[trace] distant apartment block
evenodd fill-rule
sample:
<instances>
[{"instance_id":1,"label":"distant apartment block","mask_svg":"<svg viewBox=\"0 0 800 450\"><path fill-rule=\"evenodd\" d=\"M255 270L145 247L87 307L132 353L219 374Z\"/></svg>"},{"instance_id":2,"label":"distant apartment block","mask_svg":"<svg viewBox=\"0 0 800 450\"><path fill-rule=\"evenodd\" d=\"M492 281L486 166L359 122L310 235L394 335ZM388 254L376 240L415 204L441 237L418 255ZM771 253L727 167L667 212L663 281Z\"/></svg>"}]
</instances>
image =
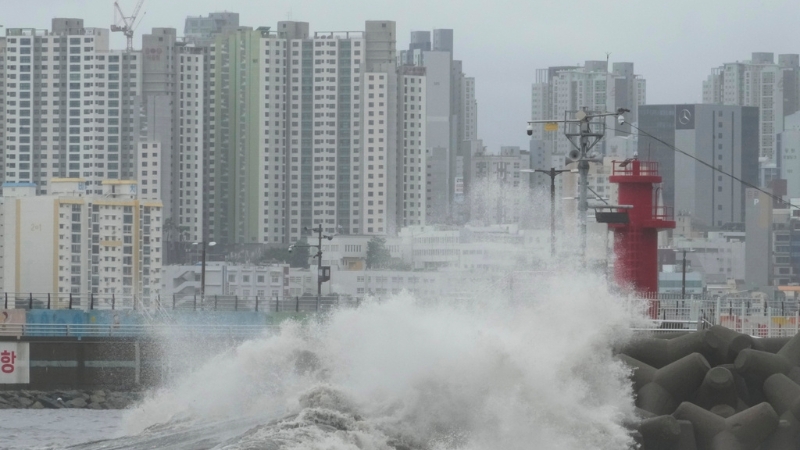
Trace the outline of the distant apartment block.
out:
<instances>
[{"instance_id":1,"label":"distant apartment block","mask_svg":"<svg viewBox=\"0 0 800 450\"><path fill-rule=\"evenodd\" d=\"M109 29L85 28L82 19L56 19L52 20L52 30L40 30L29 28L7 28L0 47L0 72L4 80L0 116L4 121L3 157L4 163L3 180L12 183L34 183L40 193L48 193L51 178L83 178L88 194L102 194L101 181L108 179L132 179L136 174L136 147L139 136L139 104L142 85L141 53L109 49Z\"/></svg>"},{"instance_id":2,"label":"distant apartment block","mask_svg":"<svg viewBox=\"0 0 800 450\"><path fill-rule=\"evenodd\" d=\"M207 239L223 243L289 243L303 237L305 227L323 226L326 233L391 234L405 224L424 223L426 103L425 69L399 70L395 65L394 22L368 21L364 31L310 33L308 22L279 22L277 29L238 27L238 19L225 16L187 19L187 42L176 42L171 33L158 28L146 37L144 55L155 55L152 64L155 68L160 54L175 55L172 67L176 91L170 103L156 93L147 104L178 132L149 127L147 140L162 142L163 163L172 165L170 204L176 225L189 228L192 241Z\"/></svg>"},{"instance_id":3,"label":"distant apartment block","mask_svg":"<svg viewBox=\"0 0 800 450\"><path fill-rule=\"evenodd\" d=\"M81 294L74 307L89 307L79 301L85 301L91 293L105 298L115 296L122 302L131 302L143 299L147 300L159 293L161 284L162 250L162 202L138 198L137 182L121 180L105 180L100 184L102 191L100 195L94 194L84 179L76 178L60 179L51 179L51 192L45 195L37 195L37 184L5 182L1 208L3 227L3 291L10 293L53 293L63 297L70 294Z\"/></svg>"},{"instance_id":4,"label":"distant apartment block","mask_svg":"<svg viewBox=\"0 0 800 450\"><path fill-rule=\"evenodd\" d=\"M703 104L712 104L748 106L758 107L759 156L765 159L761 163L761 182L766 186L771 180L780 177L777 136L784 130L784 117L797 112L800 107L800 54L780 54L776 64L773 52L755 52L749 61L725 63L720 67L713 69L707 80L703 82Z\"/></svg>"},{"instance_id":5,"label":"distant apartment block","mask_svg":"<svg viewBox=\"0 0 800 450\"><path fill-rule=\"evenodd\" d=\"M478 137L477 113L477 102L475 94L475 79L464 74L462 61L454 58L454 34L452 29L436 29L431 32L423 31L412 31L408 50L399 51L398 64L424 67L426 71L426 128L425 151L428 158L427 166L428 172L426 187L426 221L433 223L442 223L454 220L458 203L465 192L457 192L458 187L464 187L464 179L468 177L468 164L463 164Z\"/></svg>"},{"instance_id":6,"label":"distant apartment block","mask_svg":"<svg viewBox=\"0 0 800 450\"><path fill-rule=\"evenodd\" d=\"M562 121L567 113L586 107L590 111L616 111L619 107L632 111L626 115L631 122L636 122L640 105L646 104L646 80L634 73L634 64L629 62L613 63L609 71L608 61L586 61L583 66L558 66L537 70L531 93L531 120L557 119ZM532 139L544 141L549 146L554 154L564 155L573 147L563 134L563 126L556 131L544 131L544 125L534 125ZM627 136L631 130L628 125L618 126L614 117L607 119L605 141L618 135ZM598 144L597 150L603 153L607 150L604 142ZM621 129L622 134L614 130Z\"/></svg>"}]
</instances>

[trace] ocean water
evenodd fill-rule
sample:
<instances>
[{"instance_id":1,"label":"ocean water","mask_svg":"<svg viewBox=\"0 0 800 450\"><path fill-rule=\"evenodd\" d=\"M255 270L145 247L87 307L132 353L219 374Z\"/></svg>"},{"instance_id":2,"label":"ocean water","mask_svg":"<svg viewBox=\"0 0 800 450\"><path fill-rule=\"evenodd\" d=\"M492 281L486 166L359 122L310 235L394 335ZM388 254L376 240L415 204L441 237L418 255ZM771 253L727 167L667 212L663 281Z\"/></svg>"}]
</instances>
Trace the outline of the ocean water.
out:
<instances>
[{"instance_id":1,"label":"ocean water","mask_svg":"<svg viewBox=\"0 0 800 450\"><path fill-rule=\"evenodd\" d=\"M627 369L612 357L612 348L630 338L630 325L641 317L623 300L608 292L603 277L579 273L549 278L525 300L509 298L498 285L484 285L474 301L421 300L405 293L383 302L365 302L360 308L337 310L320 322L284 324L278 332L241 344L211 358L163 389L153 392L137 407L121 412L59 411L20 411L20 422L33 424L10 433L31 433L25 442L42 441L43 445L71 444L80 441L79 431L64 432L55 415L60 414L71 427L98 428L84 435L84 442L106 437L111 440L77 445L76 449L218 449L389 450L393 449L462 450L484 449L617 450L631 447L632 440L622 424L633 418L634 407Z\"/></svg>"},{"instance_id":2,"label":"ocean water","mask_svg":"<svg viewBox=\"0 0 800 450\"><path fill-rule=\"evenodd\" d=\"M59 449L71 445L98 440L112 439L121 436L123 411L116 410L50 409L37 410L25 409L19 409L13 410L5 409L0 411L0 449Z\"/></svg>"}]
</instances>

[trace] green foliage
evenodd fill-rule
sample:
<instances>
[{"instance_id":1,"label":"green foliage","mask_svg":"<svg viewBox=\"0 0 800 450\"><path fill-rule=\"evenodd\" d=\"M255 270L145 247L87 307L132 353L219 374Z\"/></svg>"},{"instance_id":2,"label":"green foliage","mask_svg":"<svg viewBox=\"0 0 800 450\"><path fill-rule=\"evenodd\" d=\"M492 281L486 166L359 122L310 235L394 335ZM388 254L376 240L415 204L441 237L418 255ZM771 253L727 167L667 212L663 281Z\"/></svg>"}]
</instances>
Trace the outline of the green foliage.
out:
<instances>
[{"instance_id":1,"label":"green foliage","mask_svg":"<svg viewBox=\"0 0 800 450\"><path fill-rule=\"evenodd\" d=\"M310 253L307 241L304 239L297 242L292 252L288 252L288 248L279 247L275 247L268 249L264 252L260 262L264 264L273 263L288 263L290 267L309 268L309 261Z\"/></svg>"},{"instance_id":2,"label":"green foliage","mask_svg":"<svg viewBox=\"0 0 800 450\"><path fill-rule=\"evenodd\" d=\"M386 269L391 268L392 259L389 251L386 247L386 239L381 237L375 236L368 243L367 248L366 265L368 269Z\"/></svg>"}]
</instances>

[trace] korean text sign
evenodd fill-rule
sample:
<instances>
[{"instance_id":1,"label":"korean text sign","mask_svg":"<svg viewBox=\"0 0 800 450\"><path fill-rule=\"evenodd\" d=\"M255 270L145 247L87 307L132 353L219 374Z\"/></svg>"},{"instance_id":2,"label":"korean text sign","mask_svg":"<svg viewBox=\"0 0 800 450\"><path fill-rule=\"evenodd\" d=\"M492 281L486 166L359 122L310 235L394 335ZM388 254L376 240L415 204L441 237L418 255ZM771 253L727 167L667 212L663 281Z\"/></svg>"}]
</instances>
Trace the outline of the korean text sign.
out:
<instances>
[{"instance_id":1,"label":"korean text sign","mask_svg":"<svg viewBox=\"0 0 800 450\"><path fill-rule=\"evenodd\" d=\"M0 384L28 384L30 380L29 368L30 364L29 357L29 343L11 342L0 342Z\"/></svg>"}]
</instances>

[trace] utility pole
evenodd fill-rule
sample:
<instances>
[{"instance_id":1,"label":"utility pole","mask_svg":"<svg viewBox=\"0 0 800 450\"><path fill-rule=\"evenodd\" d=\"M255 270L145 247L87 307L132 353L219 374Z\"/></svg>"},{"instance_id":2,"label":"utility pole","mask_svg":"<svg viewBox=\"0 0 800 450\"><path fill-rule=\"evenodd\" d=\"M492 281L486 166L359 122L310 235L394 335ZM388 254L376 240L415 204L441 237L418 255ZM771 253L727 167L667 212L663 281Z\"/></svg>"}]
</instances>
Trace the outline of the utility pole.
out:
<instances>
[{"instance_id":1,"label":"utility pole","mask_svg":"<svg viewBox=\"0 0 800 450\"><path fill-rule=\"evenodd\" d=\"M686 299L686 269L687 257L686 259L687 252L693 252L694 250L687 248L682 248L681 250L683 255L682 268L682 284L681 299L684 300Z\"/></svg>"},{"instance_id":2,"label":"utility pole","mask_svg":"<svg viewBox=\"0 0 800 450\"><path fill-rule=\"evenodd\" d=\"M331 241L334 235L322 235L322 226L321 223L318 227L310 230L306 227L305 230L317 233L318 237L318 245L291 245L288 250L292 252L294 248L316 248L318 252L311 257L317 258L318 270L318 276L317 283L318 287L317 292L317 302L316 309L319 311L321 300L321 287L323 282L330 280L330 267L324 267L321 265L323 253L322 248L322 239L325 238Z\"/></svg>"},{"instance_id":3,"label":"utility pole","mask_svg":"<svg viewBox=\"0 0 800 450\"><path fill-rule=\"evenodd\" d=\"M597 155L588 153L603 137L605 133L605 118L611 116L619 116L619 121L624 122L623 114L630 111L621 107L615 112L589 112L585 106L577 111L565 111L565 116L563 120L538 120L528 121L527 133L532 136L534 124L544 124L547 131L555 131L558 127L558 123L564 123L564 134L575 148L569 152L566 158L566 164L574 162L578 163L579 180L578 217L581 236L581 252L584 268L586 264L588 203L588 182L589 162L598 162Z\"/></svg>"},{"instance_id":4,"label":"utility pole","mask_svg":"<svg viewBox=\"0 0 800 450\"><path fill-rule=\"evenodd\" d=\"M537 169L533 172L543 173L551 178L550 191L550 229L551 257L555 259L556 253L556 246L555 242L556 238L555 233L555 180L556 176L569 171L566 169L562 169L558 170L553 167L548 171Z\"/></svg>"},{"instance_id":5,"label":"utility pole","mask_svg":"<svg viewBox=\"0 0 800 450\"><path fill-rule=\"evenodd\" d=\"M201 288L200 286L201 294L201 301L204 301L205 297L205 293L206 265L206 251L208 246L215 246L216 242L213 241L209 242L204 240L200 242L195 242L191 245L198 245L202 246L201 253Z\"/></svg>"},{"instance_id":6,"label":"utility pole","mask_svg":"<svg viewBox=\"0 0 800 450\"><path fill-rule=\"evenodd\" d=\"M570 172L570 169L556 169L552 166L549 170L537 169L532 170L528 169L523 169L519 172L536 173L541 173L549 176L551 180L550 187L550 233L551 257L555 258L556 252L555 221L555 177L565 172Z\"/></svg>"}]
</instances>

